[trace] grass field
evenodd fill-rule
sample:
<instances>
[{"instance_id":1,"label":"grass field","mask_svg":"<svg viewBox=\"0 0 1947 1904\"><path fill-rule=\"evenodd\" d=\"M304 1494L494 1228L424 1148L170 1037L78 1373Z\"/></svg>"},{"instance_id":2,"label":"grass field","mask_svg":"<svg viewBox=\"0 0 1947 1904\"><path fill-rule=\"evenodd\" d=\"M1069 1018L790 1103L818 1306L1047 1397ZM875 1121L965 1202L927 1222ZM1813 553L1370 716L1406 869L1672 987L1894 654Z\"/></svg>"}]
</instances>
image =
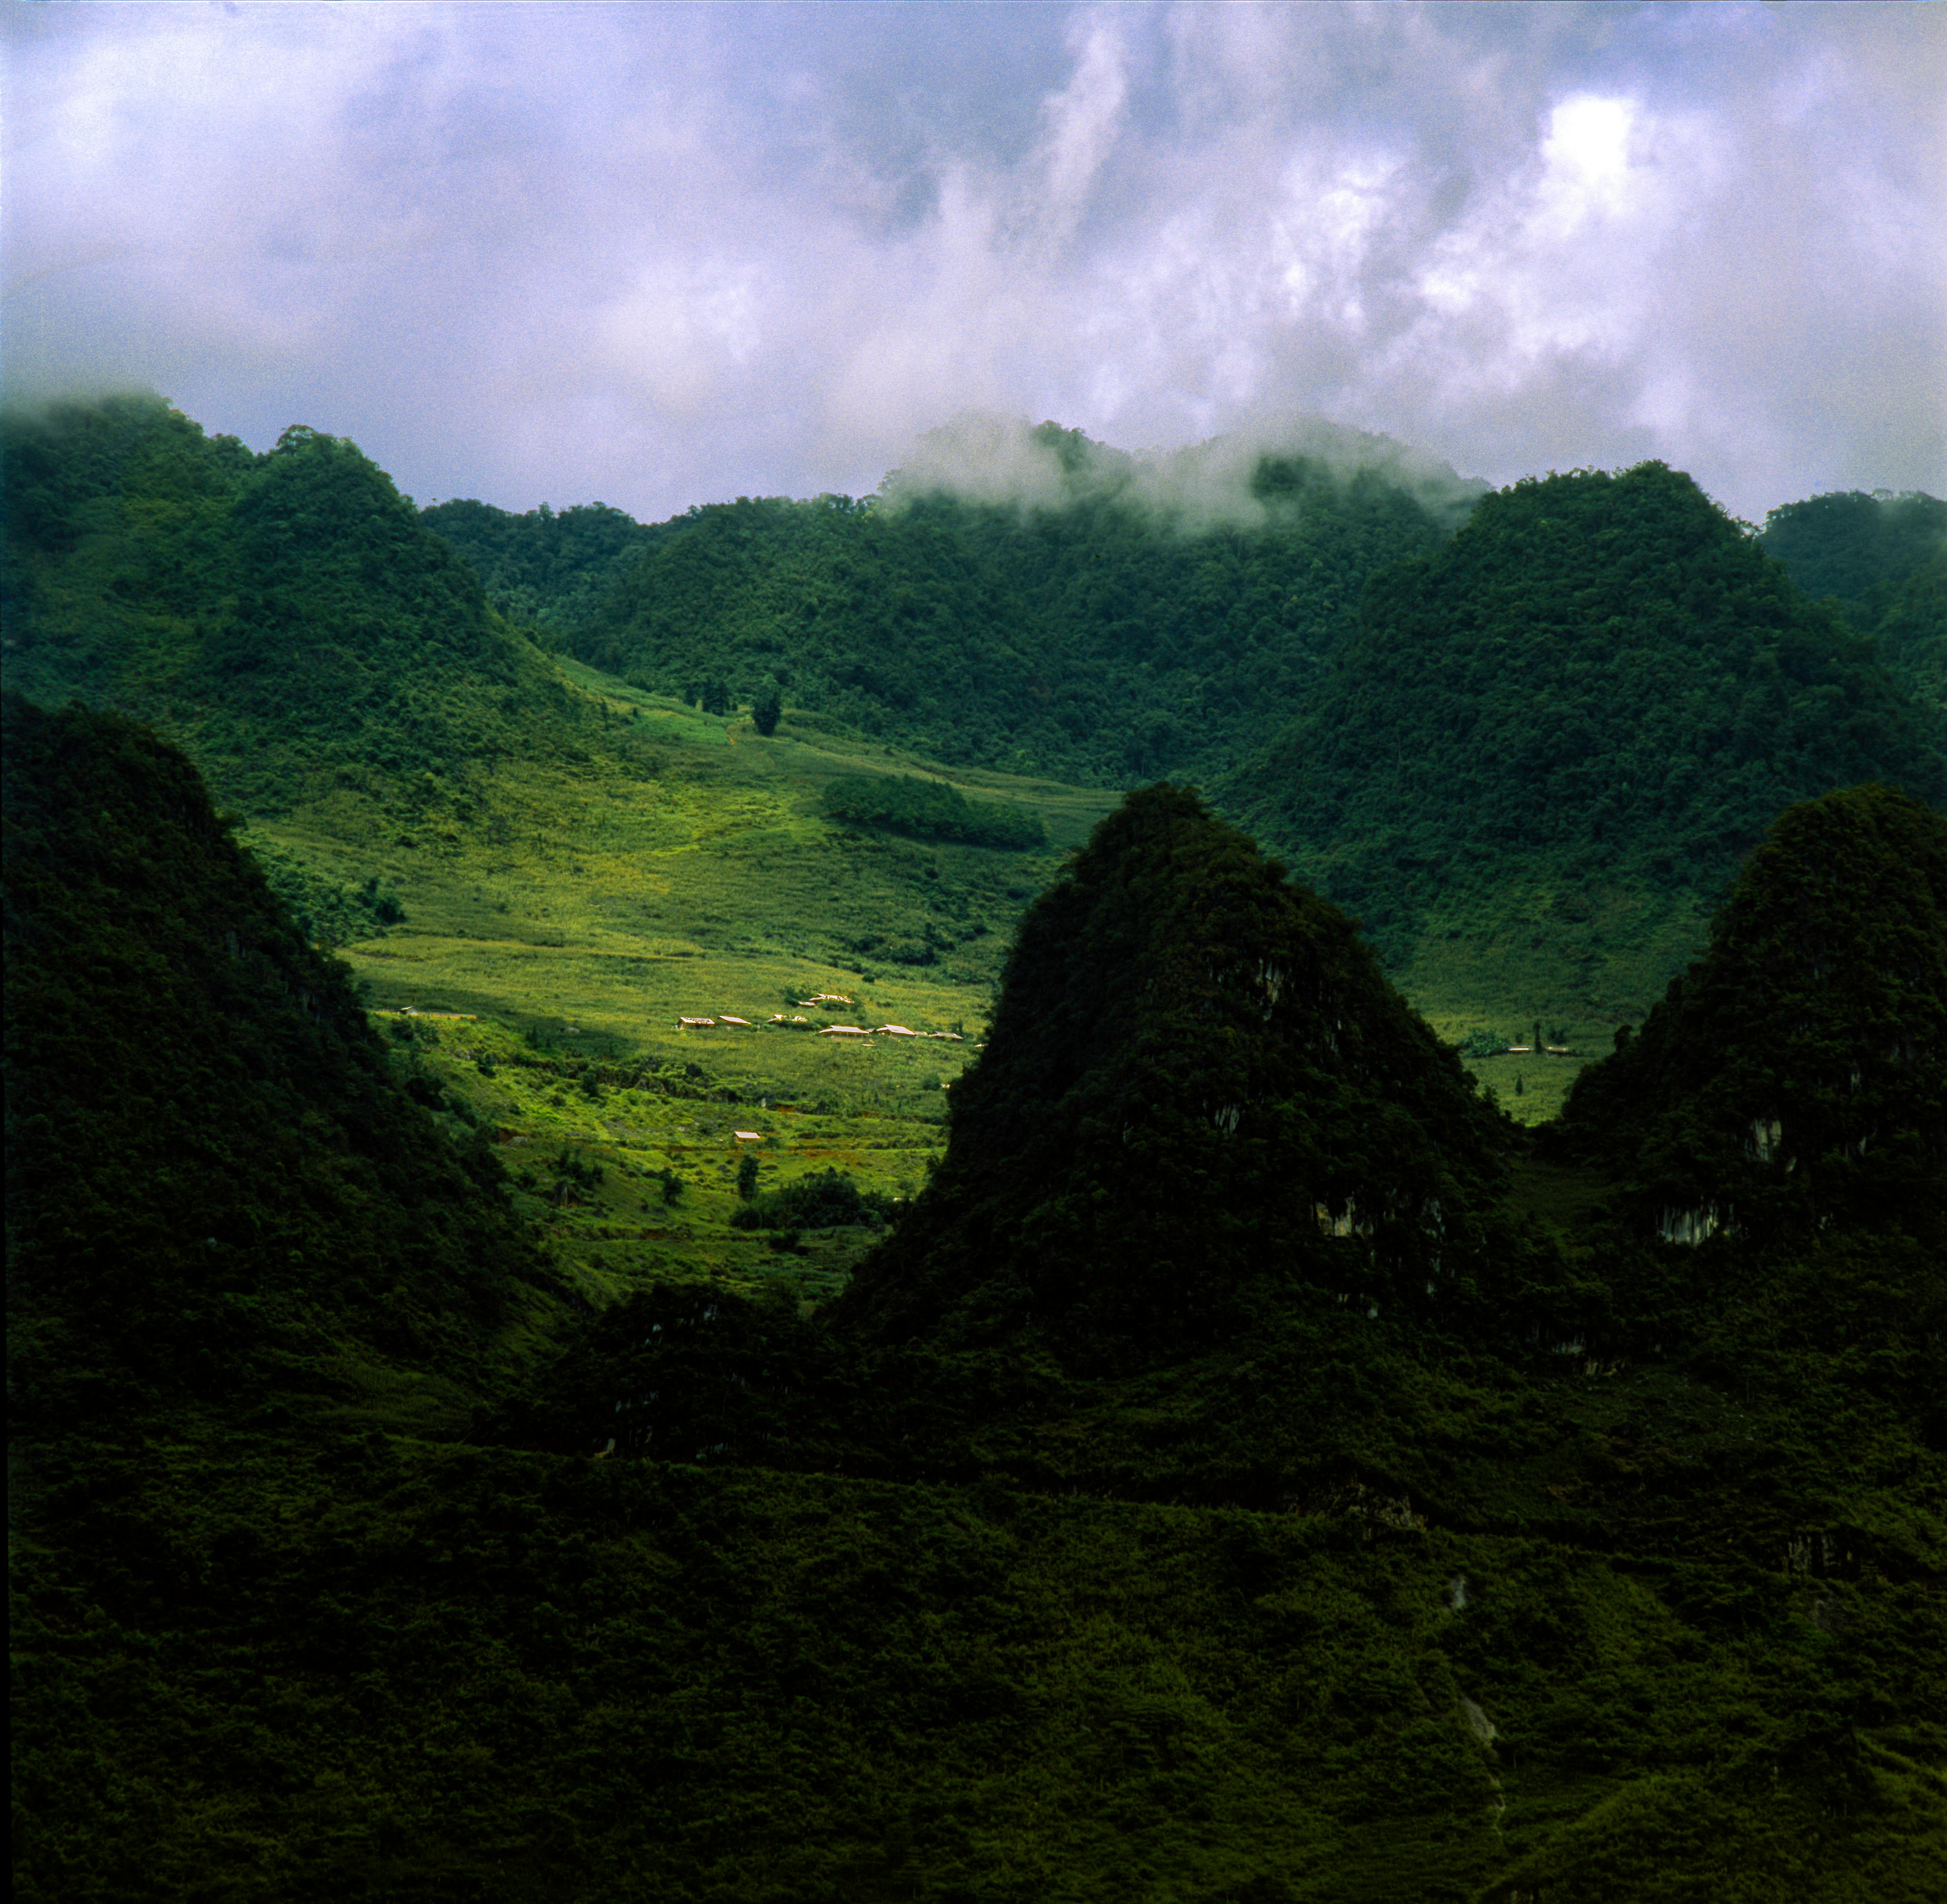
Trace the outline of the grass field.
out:
<instances>
[{"instance_id":1,"label":"grass field","mask_svg":"<svg viewBox=\"0 0 1947 1904\"><path fill-rule=\"evenodd\" d=\"M563 671L611 711L611 756L586 771L505 764L483 793L392 810L349 788L247 833L328 882L354 887L374 876L398 893L406 918L382 935L341 948L379 1013L409 1011L417 1057L500 1134L509 1168L534 1173L562 1150L603 1163L603 1180L546 1212L567 1258L606 1286L648 1272L794 1276L818 1294L871 1239L866 1231L813 1233L791 1253L729 1225L741 1152L758 1151L764 1188L815 1169L849 1172L865 1190L909 1196L943 1144L944 1092L975 1051L1019 915L1118 797L976 770L950 776L970 795L1030 807L1047 829L1045 851L1004 851L863 832L819 816L822 788L841 773L934 771L928 764L791 718L768 739L744 719L714 719L568 663ZM819 1023L899 1024L929 1036L849 1040L818 1036ZM679 1018L731 1014L754 1026L683 1030ZM652 1177L668 1169L686 1185L673 1206ZM590 1069L642 1077L639 1086L583 1080ZM790 1030L764 1025L777 1012L808 1021ZM806 1006L819 992L850 1001Z\"/></svg>"},{"instance_id":2,"label":"grass field","mask_svg":"<svg viewBox=\"0 0 1947 1904\"><path fill-rule=\"evenodd\" d=\"M354 887L376 877L404 906L404 921L342 953L423 1066L497 1134L507 1167L528 1181L563 1258L603 1295L647 1274L794 1278L812 1298L831 1288L872 1237L865 1230L809 1234L791 1251L729 1225L742 1154L759 1155L761 1188L832 1168L889 1197L912 1195L943 1146L946 1091L977 1048L1006 952L1023 910L1119 797L1113 793L931 764L790 714L775 736L760 737L746 717L714 718L568 661L563 674L605 711L602 751L583 769L503 763L484 785L387 806L353 785L246 834L327 883ZM1615 1023L1639 1009L1566 980L1515 920L1503 958L1422 953L1403 985L1444 1036L1531 1042L1535 1025L1574 1054L1470 1057L1470 1069L1522 1122L1553 1116L1582 1061L1608 1048ZM867 771L936 773L977 798L1020 804L1046 828L1045 850L1007 851L865 832L821 816L822 790L835 776ZM1653 995L1701 921L1636 921L1642 996ZM820 1023L899 1023L929 1036L843 1040L816 1035ZM731 1014L753 1026L684 1030L678 1019ZM1509 909L1545 918L1556 896L1537 894ZM775 1013L807 1020L796 1029L766 1025ZM666 1202L663 1172L684 1186Z\"/></svg>"}]
</instances>

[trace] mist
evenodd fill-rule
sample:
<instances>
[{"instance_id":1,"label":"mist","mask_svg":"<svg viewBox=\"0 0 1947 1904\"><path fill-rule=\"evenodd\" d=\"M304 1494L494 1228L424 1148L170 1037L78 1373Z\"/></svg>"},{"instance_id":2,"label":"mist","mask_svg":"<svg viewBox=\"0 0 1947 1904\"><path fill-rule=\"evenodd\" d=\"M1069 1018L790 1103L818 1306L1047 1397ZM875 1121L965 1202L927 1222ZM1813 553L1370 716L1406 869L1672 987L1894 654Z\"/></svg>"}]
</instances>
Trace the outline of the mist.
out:
<instances>
[{"instance_id":1,"label":"mist","mask_svg":"<svg viewBox=\"0 0 1947 1904\"><path fill-rule=\"evenodd\" d=\"M1394 454L1434 483L1664 458L1745 518L1822 488L1947 489L1946 16L1930 7L998 7L24 8L7 10L5 379L13 396L141 385L261 449L293 422L352 437L422 501L470 494L514 509L602 499L648 519L738 494L865 493L948 454L932 437L954 419L1050 419L1131 451L1130 480L1190 516L1240 509L1237 466L1264 445L1334 444L1339 465ZM1048 473L1001 429L977 479L1029 495Z\"/></svg>"},{"instance_id":2,"label":"mist","mask_svg":"<svg viewBox=\"0 0 1947 1904\"><path fill-rule=\"evenodd\" d=\"M1246 427L1177 450L1133 454L1068 432L1057 438L1050 425L984 412L966 412L925 435L878 488L883 505L896 509L927 495L946 494L967 501L1032 512L1062 509L1085 500L1107 498L1149 514L1160 526L1190 535L1224 528L1261 528L1271 513L1258 479L1266 463L1302 461L1318 467L1342 485L1365 473L1414 494L1436 519L1456 522L1490 485L1463 477L1430 453L1311 416Z\"/></svg>"}]
</instances>

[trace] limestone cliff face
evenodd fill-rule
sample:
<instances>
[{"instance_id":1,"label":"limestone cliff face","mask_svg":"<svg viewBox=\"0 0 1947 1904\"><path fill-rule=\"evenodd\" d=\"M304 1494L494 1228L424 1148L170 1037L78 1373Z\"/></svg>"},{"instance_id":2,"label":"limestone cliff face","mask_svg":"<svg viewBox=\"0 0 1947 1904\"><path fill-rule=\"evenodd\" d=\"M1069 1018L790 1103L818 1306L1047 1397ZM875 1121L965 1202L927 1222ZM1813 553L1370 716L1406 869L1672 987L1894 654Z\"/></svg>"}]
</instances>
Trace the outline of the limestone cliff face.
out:
<instances>
[{"instance_id":1,"label":"limestone cliff face","mask_svg":"<svg viewBox=\"0 0 1947 1904\"><path fill-rule=\"evenodd\" d=\"M1947 821L1915 798L1878 785L1831 794L1788 809L1750 859L1700 960L1673 983L1637 1036L1580 1076L1564 1116L1565 1140L1588 1154L1634 1155L1635 1199L1642 1221L1668 1240L1698 1244L1719 1234L1793 1234L1846 1225L1902 1227L1936 1238L1947 1234Z\"/></svg>"},{"instance_id":2,"label":"limestone cliff face","mask_svg":"<svg viewBox=\"0 0 1947 1904\"><path fill-rule=\"evenodd\" d=\"M1299 885L1184 788L1162 784L1131 796L1023 922L984 1056L955 1090L948 1157L910 1218L861 1270L841 1312L851 1327L883 1339L978 1340L1039 1324L1066 1354L1126 1363L1193 1349L1240 1327L1282 1291L1310 1283L1371 1306L1440 1304L1477 1266L1500 1181L1500 1128L1456 1061L1388 984L1344 915Z\"/></svg>"}]
</instances>

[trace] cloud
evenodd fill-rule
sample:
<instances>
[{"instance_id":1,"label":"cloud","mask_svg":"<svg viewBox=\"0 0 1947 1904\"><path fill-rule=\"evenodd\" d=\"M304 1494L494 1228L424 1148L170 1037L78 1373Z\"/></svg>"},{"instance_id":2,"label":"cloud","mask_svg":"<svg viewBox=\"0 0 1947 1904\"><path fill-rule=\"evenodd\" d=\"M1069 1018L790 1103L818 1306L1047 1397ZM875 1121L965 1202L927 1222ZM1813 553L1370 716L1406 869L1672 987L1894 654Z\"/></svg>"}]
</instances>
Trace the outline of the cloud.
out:
<instances>
[{"instance_id":1,"label":"cloud","mask_svg":"<svg viewBox=\"0 0 1947 1904\"><path fill-rule=\"evenodd\" d=\"M352 435L421 497L473 493L513 507L601 497L648 517L734 494L870 491L927 433L964 412L1056 419L1134 450L1203 442L1289 443L1319 415L1490 478L1664 457L1745 515L1823 487L1946 488L1947 16L1930 7L1775 8L1250 6L1061 10L928 6L12 8L8 14L5 364L14 390L148 382L209 425L265 444L293 420Z\"/></svg>"},{"instance_id":2,"label":"cloud","mask_svg":"<svg viewBox=\"0 0 1947 1904\"><path fill-rule=\"evenodd\" d=\"M1261 527L1270 513L1258 481L1267 461L1304 460L1323 467L1339 483L1370 472L1417 495L1432 513L1458 521L1487 485L1463 477L1429 452L1314 418L1285 419L1272 430L1259 426L1228 433L1175 450L1134 455L1053 426L983 411L967 411L924 435L879 487L886 506L897 509L939 493L1026 511L1054 511L1107 497L1144 509L1172 531L1194 534L1226 527Z\"/></svg>"}]
</instances>

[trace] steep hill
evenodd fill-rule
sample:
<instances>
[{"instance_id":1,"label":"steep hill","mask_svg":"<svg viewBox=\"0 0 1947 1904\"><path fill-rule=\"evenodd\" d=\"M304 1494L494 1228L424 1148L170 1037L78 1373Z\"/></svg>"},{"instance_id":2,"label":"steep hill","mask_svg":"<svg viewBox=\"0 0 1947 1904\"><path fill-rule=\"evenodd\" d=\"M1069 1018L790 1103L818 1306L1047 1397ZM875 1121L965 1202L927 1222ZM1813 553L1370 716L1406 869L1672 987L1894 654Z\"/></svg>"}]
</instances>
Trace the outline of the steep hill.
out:
<instances>
[{"instance_id":1,"label":"steep hill","mask_svg":"<svg viewBox=\"0 0 1947 1904\"><path fill-rule=\"evenodd\" d=\"M1578 1076L1565 1113L1561 1140L1589 1153L1632 1158L1632 1205L1642 1225L1692 1242L1724 1229L1768 1239L1808 1237L1834 1227L1905 1230L1933 1250L1947 1250L1947 822L1917 800L1880 786L1829 794L1784 813L1754 854L1714 926L1707 950L1671 985L1639 1032Z\"/></svg>"},{"instance_id":2,"label":"steep hill","mask_svg":"<svg viewBox=\"0 0 1947 1904\"><path fill-rule=\"evenodd\" d=\"M347 1401L361 1380L400 1363L415 1377L479 1383L490 1340L549 1279L499 1190L500 1168L477 1135L433 1114L443 1098L432 1082L388 1062L341 966L315 953L215 812L193 766L151 732L113 715L44 712L12 695L5 699L7 1252L14 1419L45 1429L81 1411L94 1421L190 1395L234 1406L299 1392Z\"/></svg>"},{"instance_id":3,"label":"steep hill","mask_svg":"<svg viewBox=\"0 0 1947 1904\"><path fill-rule=\"evenodd\" d=\"M1281 708L1308 691L1351 623L1360 587L1374 568L1435 547L1479 491L1445 469L1379 441L1317 430L1286 450L1219 443L1147 465L1050 425L942 434L874 498L748 499L701 508L648 530L626 556L607 553L618 528L593 511L512 518L472 503L441 505L426 518L490 578L553 575L556 593L535 597L559 622L583 615L568 639L582 659L661 691L700 695L713 683L745 701L775 682L793 704L954 762L1116 785L1168 770L1210 772L1272 731ZM553 553L570 545L589 553L572 573ZM580 609L599 574L612 578L591 612Z\"/></svg>"},{"instance_id":4,"label":"steep hill","mask_svg":"<svg viewBox=\"0 0 1947 1904\"><path fill-rule=\"evenodd\" d=\"M1455 1060L1391 989L1342 915L1296 885L1185 790L1163 784L1130 797L1027 914L1006 970L985 1054L956 1084L946 1162L896 1236L862 1265L839 1312L875 1339L981 1342L1034 1324L1082 1364L1176 1355L1223 1340L1307 1286L1357 1297L1360 1307L1438 1312L1484 1272L1507 1138Z\"/></svg>"},{"instance_id":5,"label":"steep hill","mask_svg":"<svg viewBox=\"0 0 1947 1904\"><path fill-rule=\"evenodd\" d=\"M578 712L538 654L488 609L478 578L353 444L306 428L292 428L265 456L204 432L155 397L127 396L7 414L2 436L6 519L5 661L8 686L47 705L76 698L146 719L188 748L222 796L252 811L275 811L340 784L420 800L458 794L480 768L507 755L562 758L575 751Z\"/></svg>"},{"instance_id":6,"label":"steep hill","mask_svg":"<svg viewBox=\"0 0 1947 1904\"><path fill-rule=\"evenodd\" d=\"M1375 578L1337 668L1283 739L1220 788L1313 882L1357 915L1399 964L1455 967L1493 957L1515 974L1533 946L1554 955L1551 1012L1624 1007L1650 970L1656 985L1776 811L1794 800L1873 778L1933 796L1942 785L1943 728L1902 695L1868 643L1803 596L1785 571L1683 475L1651 463L1621 474L1580 473L1524 481L1486 499L1443 548Z\"/></svg>"},{"instance_id":7,"label":"steep hill","mask_svg":"<svg viewBox=\"0 0 1947 1904\"><path fill-rule=\"evenodd\" d=\"M1856 630L1877 636L1890 669L1913 696L1947 721L1947 503L1922 493L1893 494L1849 492L1814 497L1769 512L1761 540L1767 552L1784 563L1808 596L1836 600Z\"/></svg>"}]
</instances>

